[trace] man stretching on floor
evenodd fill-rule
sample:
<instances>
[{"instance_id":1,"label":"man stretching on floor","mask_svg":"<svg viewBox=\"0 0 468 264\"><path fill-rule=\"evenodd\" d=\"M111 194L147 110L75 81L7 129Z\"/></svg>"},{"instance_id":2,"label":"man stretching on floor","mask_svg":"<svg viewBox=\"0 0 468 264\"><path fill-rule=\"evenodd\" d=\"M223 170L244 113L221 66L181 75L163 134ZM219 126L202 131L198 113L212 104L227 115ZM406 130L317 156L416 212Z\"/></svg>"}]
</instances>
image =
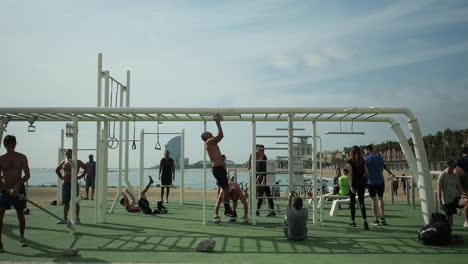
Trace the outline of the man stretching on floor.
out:
<instances>
[{"instance_id":1,"label":"man stretching on floor","mask_svg":"<svg viewBox=\"0 0 468 264\"><path fill-rule=\"evenodd\" d=\"M19 224L20 237L19 244L22 248L28 246L24 238L25 222L24 210L26 207L26 200L18 198L17 193L26 196L24 183L30 178L30 172L27 158L25 155L15 151L16 143L16 138L12 135L8 135L4 138L3 143L6 149L6 154L0 156L0 252L3 252L3 246L1 242L2 228L5 211L13 205L16 211ZM24 171L24 175L22 178L21 176Z\"/></svg>"},{"instance_id":2,"label":"man stretching on floor","mask_svg":"<svg viewBox=\"0 0 468 264\"><path fill-rule=\"evenodd\" d=\"M239 186L236 182L231 181L229 184L228 189L228 195L229 199L233 201L232 216L231 222L232 221L236 221L237 215L236 208L237 210L237 202L239 199L242 203L244 208L244 213L243 220L247 222L248 216L248 207L246 198L241 190ZM219 196L215 206L215 211L214 222L216 223L220 223L219 210L220 205L224 198L224 194L223 194Z\"/></svg>"},{"instance_id":3,"label":"man stretching on floor","mask_svg":"<svg viewBox=\"0 0 468 264\"><path fill-rule=\"evenodd\" d=\"M149 182L145 188L140 194L140 198L136 204L135 199L132 195L131 192L127 189L121 193L123 197L120 201L120 204L124 206L126 208L127 212L133 213L142 212L145 214L153 214L152 210L151 210L149 202L145 194L153 183L154 182L151 176L148 176L150 181Z\"/></svg>"},{"instance_id":4,"label":"man stretching on floor","mask_svg":"<svg viewBox=\"0 0 468 264\"><path fill-rule=\"evenodd\" d=\"M201 138L205 143L207 152L209 156L212 163L212 172L218 184L222 189L221 193L219 195L218 199L223 199L219 197L224 197L224 206L225 208L224 215L231 217L231 211L229 201L229 195L223 195L224 193L228 193L228 185L227 172L225 168L225 163L222 157L218 144L224 137L221 125L222 116L220 114L216 114L214 117L218 130L218 135L215 137L209 132L202 133Z\"/></svg>"}]
</instances>

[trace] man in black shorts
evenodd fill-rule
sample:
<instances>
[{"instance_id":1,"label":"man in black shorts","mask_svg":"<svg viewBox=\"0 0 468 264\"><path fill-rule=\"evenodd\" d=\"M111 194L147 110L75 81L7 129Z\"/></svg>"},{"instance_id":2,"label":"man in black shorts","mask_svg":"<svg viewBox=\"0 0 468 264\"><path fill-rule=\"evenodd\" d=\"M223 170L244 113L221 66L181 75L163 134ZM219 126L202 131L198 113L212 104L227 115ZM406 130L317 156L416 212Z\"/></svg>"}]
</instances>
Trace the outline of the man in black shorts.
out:
<instances>
[{"instance_id":1,"label":"man in black shorts","mask_svg":"<svg viewBox=\"0 0 468 264\"><path fill-rule=\"evenodd\" d=\"M272 197L271 190L270 186L266 186L267 182L267 164L266 162L268 158L265 154L264 149L264 145L260 144L256 144L256 173L257 171L256 178L256 184L261 185L257 187L257 197L268 197L268 204L270 211L267 217L273 217L277 215L274 209L274 202ZM258 198L257 204L257 208L256 215L259 216L261 207L264 199L262 198ZM251 168L251 155L250 157L248 167L250 171Z\"/></svg>"},{"instance_id":2,"label":"man in black shorts","mask_svg":"<svg viewBox=\"0 0 468 264\"><path fill-rule=\"evenodd\" d=\"M20 194L26 197L25 188L24 183L30 178L30 174L27 157L25 155L15 151L16 143L16 138L12 135L8 135L4 138L3 143L6 149L7 153L1 156L0 157L0 252L3 252L3 246L1 242L1 235L4 215L6 210L13 206L16 211L19 224L20 234L20 238L19 243L21 247L27 246L26 240L24 239L25 225L25 217L23 212L26 207L26 200L18 198L17 194ZM24 177L21 176L24 171Z\"/></svg>"},{"instance_id":3,"label":"man in black shorts","mask_svg":"<svg viewBox=\"0 0 468 264\"><path fill-rule=\"evenodd\" d=\"M202 133L201 138L205 143L206 149L212 163L212 171L214 176L217 181L218 186L222 188L218 198L221 197L224 201L224 205L225 209L224 214L227 216L231 217L231 210L229 200L229 195L223 195L228 193L228 184L227 173L224 160L220 151L218 144L224 137L221 125L222 116L220 114L216 114L214 117L218 130L218 134L215 138L210 132L206 132Z\"/></svg>"},{"instance_id":4,"label":"man in black shorts","mask_svg":"<svg viewBox=\"0 0 468 264\"><path fill-rule=\"evenodd\" d=\"M131 192L127 189L121 193L123 197L120 201L120 204L126 208L127 212L142 212L145 214L153 214L153 211L152 211L148 200L146 196L146 193L154 182L151 176L148 176L150 180L146 187L145 188L140 194L140 198L136 204L135 199L132 195Z\"/></svg>"},{"instance_id":5,"label":"man in black shorts","mask_svg":"<svg viewBox=\"0 0 468 264\"><path fill-rule=\"evenodd\" d=\"M384 161L381 155L374 153L373 145L367 145L364 150L365 156L364 160L366 165L368 169L368 187L369 195L372 200L372 208L374 219L371 223L373 225L379 225L377 213L378 209L379 209L381 217L380 222L382 225L386 225L386 221L384 213L384 203L383 196L385 189L385 179L383 175L384 168L391 176L395 177L395 175L385 166Z\"/></svg>"},{"instance_id":6,"label":"man in black shorts","mask_svg":"<svg viewBox=\"0 0 468 264\"><path fill-rule=\"evenodd\" d=\"M175 180L175 164L174 160L170 157L170 154L168 150L166 150L164 155L165 157L161 159L159 169L159 180L161 180L161 193L160 200L162 203L164 196L164 190L166 187L166 203L168 203L168 199L170 190L170 186L172 185L173 180Z\"/></svg>"},{"instance_id":7,"label":"man in black shorts","mask_svg":"<svg viewBox=\"0 0 468 264\"><path fill-rule=\"evenodd\" d=\"M468 210L468 197L466 192L462 188L458 176L454 172L455 167L456 165L454 161L449 161L445 169L439 176L437 181L438 199L440 209L444 210L447 218L448 223L451 225L453 224L453 216L456 212L457 208L465 208L465 217ZM464 227L468 227L468 223L466 217L465 218Z\"/></svg>"}]
</instances>

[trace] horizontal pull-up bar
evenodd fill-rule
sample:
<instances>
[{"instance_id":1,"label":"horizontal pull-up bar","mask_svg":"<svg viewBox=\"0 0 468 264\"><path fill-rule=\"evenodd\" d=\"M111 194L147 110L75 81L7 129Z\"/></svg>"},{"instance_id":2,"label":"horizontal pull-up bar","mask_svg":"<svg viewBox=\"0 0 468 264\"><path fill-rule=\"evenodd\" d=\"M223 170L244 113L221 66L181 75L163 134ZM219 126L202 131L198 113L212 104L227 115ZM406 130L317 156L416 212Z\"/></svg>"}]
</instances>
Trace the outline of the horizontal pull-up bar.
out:
<instances>
[{"instance_id":1,"label":"horizontal pull-up bar","mask_svg":"<svg viewBox=\"0 0 468 264\"><path fill-rule=\"evenodd\" d=\"M91 149L78 149L78 151L94 151L97 149L93 149L89 148ZM70 148L63 148L65 149L61 149L61 151L65 151L69 149L72 149Z\"/></svg>"},{"instance_id":2,"label":"horizontal pull-up bar","mask_svg":"<svg viewBox=\"0 0 468 264\"><path fill-rule=\"evenodd\" d=\"M284 148L274 147L271 147L267 148L258 148L256 149L271 150L288 150L288 148Z\"/></svg>"},{"instance_id":3,"label":"horizontal pull-up bar","mask_svg":"<svg viewBox=\"0 0 468 264\"><path fill-rule=\"evenodd\" d=\"M258 135L255 137L260 138L288 138L288 136L286 135ZM302 136L296 135L292 137L300 138L307 137L307 138L311 138L313 136Z\"/></svg>"},{"instance_id":4,"label":"horizontal pull-up bar","mask_svg":"<svg viewBox=\"0 0 468 264\"><path fill-rule=\"evenodd\" d=\"M146 132L142 134L149 135L159 135L157 134L162 135L179 135L182 133L178 132L180 133L162 133L150 132Z\"/></svg>"},{"instance_id":5,"label":"horizontal pull-up bar","mask_svg":"<svg viewBox=\"0 0 468 264\"><path fill-rule=\"evenodd\" d=\"M291 130L301 131L305 131L305 128L294 128ZM286 131L289 129L287 128L276 128L276 130L281 131Z\"/></svg>"},{"instance_id":6,"label":"horizontal pull-up bar","mask_svg":"<svg viewBox=\"0 0 468 264\"><path fill-rule=\"evenodd\" d=\"M279 174L286 174L289 172L285 171L283 172L279 171L281 172L256 172L256 174L266 174L270 175ZM294 174L303 174L306 172L302 171L293 171ZM289 186L288 184L287 186Z\"/></svg>"},{"instance_id":7,"label":"horizontal pull-up bar","mask_svg":"<svg viewBox=\"0 0 468 264\"><path fill-rule=\"evenodd\" d=\"M294 142L291 144L302 145L311 145L311 143L298 142ZM276 144L290 144L287 142L276 142Z\"/></svg>"},{"instance_id":8,"label":"horizontal pull-up bar","mask_svg":"<svg viewBox=\"0 0 468 264\"><path fill-rule=\"evenodd\" d=\"M324 134L333 135L339 135L343 134L344 135L363 135L366 133L364 132L327 132Z\"/></svg>"}]
</instances>

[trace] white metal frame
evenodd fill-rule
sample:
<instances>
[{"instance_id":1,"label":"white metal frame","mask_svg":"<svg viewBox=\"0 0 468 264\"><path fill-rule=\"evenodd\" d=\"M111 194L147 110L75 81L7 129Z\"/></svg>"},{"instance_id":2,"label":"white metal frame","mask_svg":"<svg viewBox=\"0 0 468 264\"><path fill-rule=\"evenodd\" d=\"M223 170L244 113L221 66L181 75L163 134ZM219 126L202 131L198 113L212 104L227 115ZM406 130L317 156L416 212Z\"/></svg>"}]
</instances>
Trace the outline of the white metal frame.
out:
<instances>
[{"instance_id":1,"label":"white metal frame","mask_svg":"<svg viewBox=\"0 0 468 264\"><path fill-rule=\"evenodd\" d=\"M117 81L106 71L102 71L102 54L98 55L98 84L97 107L82 108L64 107L12 107L0 108L0 135L2 140L6 122L27 122L33 118L37 122L47 121L56 122L73 122L73 158L77 159L78 139L78 122L97 122L96 135L97 176L96 187L99 191L96 206L95 222L106 223L107 203L107 161L108 156L107 135L110 121L125 122L125 145L122 150L121 143L119 148L119 180L121 175L122 161L122 151L124 151L124 163L125 181L131 192L133 188L128 180L129 150L129 121L157 121L160 116L163 121L194 121L203 122L206 131L207 121L211 121L213 115L219 113L223 115L225 122L252 122L252 150L254 154L255 142L255 121L287 121L289 130L293 130L293 122L312 122L314 184L316 184L317 171L316 164L316 122L384 122L389 123L405 154L415 180L418 184L424 222L428 223L432 214L435 210L435 201L433 196L431 178L427 158L419 124L415 116L409 108L390 107L380 108L372 107L368 108L360 107L345 108L339 107L304 107L282 108L130 108L130 71L127 71L126 86L119 83L122 87L121 92L120 108L110 107L109 96L109 87L110 81ZM401 115L406 116L410 134L414 144L414 155L408 144L399 124L392 117L380 117L383 115ZM206 151L204 157L204 196L203 223L206 223ZM252 176L256 173L254 155L252 155ZM317 202L315 197L313 221L316 219L315 210ZM105 80L104 95L103 99L102 84ZM70 211L74 213L74 202ZM123 133L118 136L121 142ZM292 174L292 167L287 172ZM73 176L76 181L76 170ZM72 192L76 189L72 185ZM125 95L125 108L123 101Z\"/></svg>"}]
</instances>

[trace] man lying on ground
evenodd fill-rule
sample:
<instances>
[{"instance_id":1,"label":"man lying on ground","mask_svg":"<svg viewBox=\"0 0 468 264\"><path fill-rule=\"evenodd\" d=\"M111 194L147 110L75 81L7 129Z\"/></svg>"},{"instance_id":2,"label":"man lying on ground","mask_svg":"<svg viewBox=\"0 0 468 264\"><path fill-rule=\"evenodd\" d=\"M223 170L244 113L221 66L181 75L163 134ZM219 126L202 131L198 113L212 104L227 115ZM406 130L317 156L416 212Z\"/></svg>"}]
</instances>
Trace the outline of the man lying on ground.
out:
<instances>
[{"instance_id":1,"label":"man lying on ground","mask_svg":"<svg viewBox=\"0 0 468 264\"><path fill-rule=\"evenodd\" d=\"M154 182L151 176L148 176L150 180L148 184L145 188L140 194L140 198L137 203L136 201L135 203L135 199L129 190L122 191L122 196L124 197L120 200L120 204L124 206L126 208L127 212L133 213L142 212L145 214L152 214L161 213L157 210L153 211L151 210L149 202L146 196L146 193Z\"/></svg>"}]
</instances>

